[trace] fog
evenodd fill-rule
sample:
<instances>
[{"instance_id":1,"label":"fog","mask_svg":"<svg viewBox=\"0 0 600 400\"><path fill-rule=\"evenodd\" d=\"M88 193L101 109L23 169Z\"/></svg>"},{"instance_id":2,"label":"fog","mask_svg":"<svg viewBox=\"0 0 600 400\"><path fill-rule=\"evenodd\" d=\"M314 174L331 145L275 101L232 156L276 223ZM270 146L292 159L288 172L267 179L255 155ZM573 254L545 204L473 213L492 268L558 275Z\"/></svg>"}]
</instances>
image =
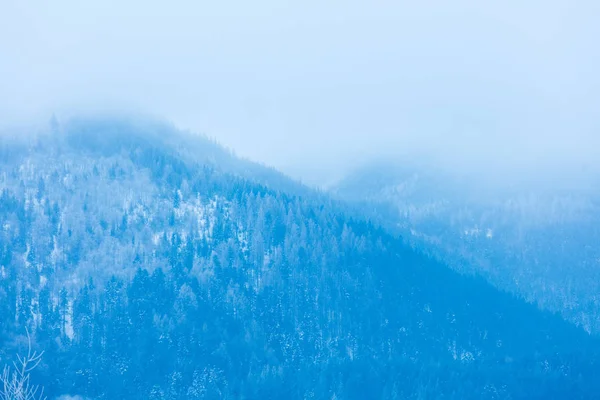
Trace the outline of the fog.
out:
<instances>
[{"instance_id":1,"label":"fog","mask_svg":"<svg viewBox=\"0 0 600 400\"><path fill-rule=\"evenodd\" d=\"M340 1L281 2L270 0L236 2L109 0L86 2L71 0L40 1L4 0L0 1L0 118L4 124L94 110L133 110L166 117L180 127L207 134L244 156L276 167L308 183L326 185L360 163L382 158L416 160L457 172L476 171L494 179L528 176L549 177L562 170L565 180L583 171L597 171L599 166L600 52L600 3L593 1L428 1L424 2Z\"/></svg>"}]
</instances>

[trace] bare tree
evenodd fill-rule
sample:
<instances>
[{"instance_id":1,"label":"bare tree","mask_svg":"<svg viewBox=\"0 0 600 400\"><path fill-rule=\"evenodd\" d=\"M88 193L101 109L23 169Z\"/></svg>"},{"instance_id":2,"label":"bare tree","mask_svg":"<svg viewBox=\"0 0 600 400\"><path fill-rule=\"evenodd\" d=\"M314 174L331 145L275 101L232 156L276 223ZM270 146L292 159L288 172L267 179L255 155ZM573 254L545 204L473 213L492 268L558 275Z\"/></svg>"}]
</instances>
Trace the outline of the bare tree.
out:
<instances>
[{"instance_id":1,"label":"bare tree","mask_svg":"<svg viewBox=\"0 0 600 400\"><path fill-rule=\"evenodd\" d=\"M44 400L48 399L44 395L44 388L38 385L31 384L30 378L30 374L40 363L44 352L39 353L32 350L31 337L27 329L28 347L27 355L24 358L17 354L18 362L13 362L13 368L6 364L0 377L0 400Z\"/></svg>"}]
</instances>

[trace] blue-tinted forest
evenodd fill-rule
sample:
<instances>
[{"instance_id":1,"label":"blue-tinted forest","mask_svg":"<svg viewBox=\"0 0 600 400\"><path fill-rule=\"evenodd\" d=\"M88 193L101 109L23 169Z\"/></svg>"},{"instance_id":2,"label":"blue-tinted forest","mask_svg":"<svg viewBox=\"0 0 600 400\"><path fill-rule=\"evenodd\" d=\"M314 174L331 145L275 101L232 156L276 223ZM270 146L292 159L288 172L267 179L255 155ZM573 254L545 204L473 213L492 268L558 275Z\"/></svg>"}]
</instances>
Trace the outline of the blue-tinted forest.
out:
<instances>
[{"instance_id":1,"label":"blue-tinted forest","mask_svg":"<svg viewBox=\"0 0 600 400\"><path fill-rule=\"evenodd\" d=\"M115 120L87 120L52 126L46 133L3 140L0 150L0 361L9 363L26 346L25 333L30 331L34 348L45 353L31 379L44 386L50 400L66 394L89 399L305 399L594 399L600 392L599 340L561 318L498 289L476 275L459 274L421 248L416 248L351 206L293 182L276 171L241 160L209 140L174 130L164 124Z\"/></svg>"}]
</instances>

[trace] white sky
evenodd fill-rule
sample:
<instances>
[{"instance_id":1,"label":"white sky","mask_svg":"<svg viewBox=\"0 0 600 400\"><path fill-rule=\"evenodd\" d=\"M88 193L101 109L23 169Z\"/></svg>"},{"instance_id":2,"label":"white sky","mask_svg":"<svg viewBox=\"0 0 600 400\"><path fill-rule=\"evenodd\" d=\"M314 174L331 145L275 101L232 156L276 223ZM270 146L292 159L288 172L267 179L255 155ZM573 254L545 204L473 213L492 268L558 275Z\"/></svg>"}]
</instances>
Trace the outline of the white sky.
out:
<instances>
[{"instance_id":1,"label":"white sky","mask_svg":"<svg viewBox=\"0 0 600 400\"><path fill-rule=\"evenodd\" d=\"M598 167L600 156L600 2L592 1L390 1L232 1L0 0L0 120L11 123L41 117L101 109L141 110L167 118L178 125L213 136L239 154L275 166L308 182L325 183L359 162L376 157L419 157L445 168L488 170L510 174L528 171L543 173L565 168Z\"/></svg>"}]
</instances>

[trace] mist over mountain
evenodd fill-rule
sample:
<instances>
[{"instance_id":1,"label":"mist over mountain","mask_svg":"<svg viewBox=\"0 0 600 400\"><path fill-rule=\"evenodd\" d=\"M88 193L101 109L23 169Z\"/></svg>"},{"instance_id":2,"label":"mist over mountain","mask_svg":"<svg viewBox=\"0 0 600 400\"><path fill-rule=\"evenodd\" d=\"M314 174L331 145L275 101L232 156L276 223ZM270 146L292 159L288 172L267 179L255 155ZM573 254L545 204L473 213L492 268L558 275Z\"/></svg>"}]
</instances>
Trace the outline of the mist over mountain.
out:
<instances>
[{"instance_id":1,"label":"mist over mountain","mask_svg":"<svg viewBox=\"0 0 600 400\"><path fill-rule=\"evenodd\" d=\"M491 4L468 0L421 2L305 1L295 3L270 0L213 2L127 0L29 2L6 0L0 4L0 112L0 121L31 121L35 117L92 110L143 110L173 119L180 126L214 136L243 156L274 166L312 184L328 184L362 162L375 158L413 155L448 170L483 169L496 179L520 177L525 173L549 178L568 165L600 170L597 111L600 107L600 56L596 38L600 36L600 8L595 0L507 0Z\"/></svg>"},{"instance_id":2,"label":"mist over mountain","mask_svg":"<svg viewBox=\"0 0 600 400\"><path fill-rule=\"evenodd\" d=\"M460 176L451 172L397 162L377 162L358 169L331 189L337 196L351 201L369 204L389 228L401 234L414 245L452 265L457 270L480 274L499 287L512 292L544 308L559 312L569 320L589 331L597 332L600 327L600 305L597 298L600 269L600 176L584 171L568 180L556 175L556 180L520 179L505 183L493 179L488 181L476 178L477 174Z\"/></svg>"},{"instance_id":3,"label":"mist over mountain","mask_svg":"<svg viewBox=\"0 0 600 400\"><path fill-rule=\"evenodd\" d=\"M1 136L0 156L0 355L2 363L11 360L15 351L23 351L25 330L30 332L34 349L46 352L32 379L44 386L50 398L66 395L95 399L291 398L434 398L455 399L506 398L593 398L598 391L597 339L552 313L543 311L473 276L462 275L407 244L405 240L357 212L357 208L296 183L276 171L240 159L204 137L183 132L157 121L103 117L51 123L50 127L28 135Z\"/></svg>"},{"instance_id":4,"label":"mist over mountain","mask_svg":"<svg viewBox=\"0 0 600 400\"><path fill-rule=\"evenodd\" d=\"M592 0L415 1L306 0L300 1L88 0L0 0L0 400L361 399L505 400L600 399L600 73L600 2Z\"/></svg>"}]
</instances>

